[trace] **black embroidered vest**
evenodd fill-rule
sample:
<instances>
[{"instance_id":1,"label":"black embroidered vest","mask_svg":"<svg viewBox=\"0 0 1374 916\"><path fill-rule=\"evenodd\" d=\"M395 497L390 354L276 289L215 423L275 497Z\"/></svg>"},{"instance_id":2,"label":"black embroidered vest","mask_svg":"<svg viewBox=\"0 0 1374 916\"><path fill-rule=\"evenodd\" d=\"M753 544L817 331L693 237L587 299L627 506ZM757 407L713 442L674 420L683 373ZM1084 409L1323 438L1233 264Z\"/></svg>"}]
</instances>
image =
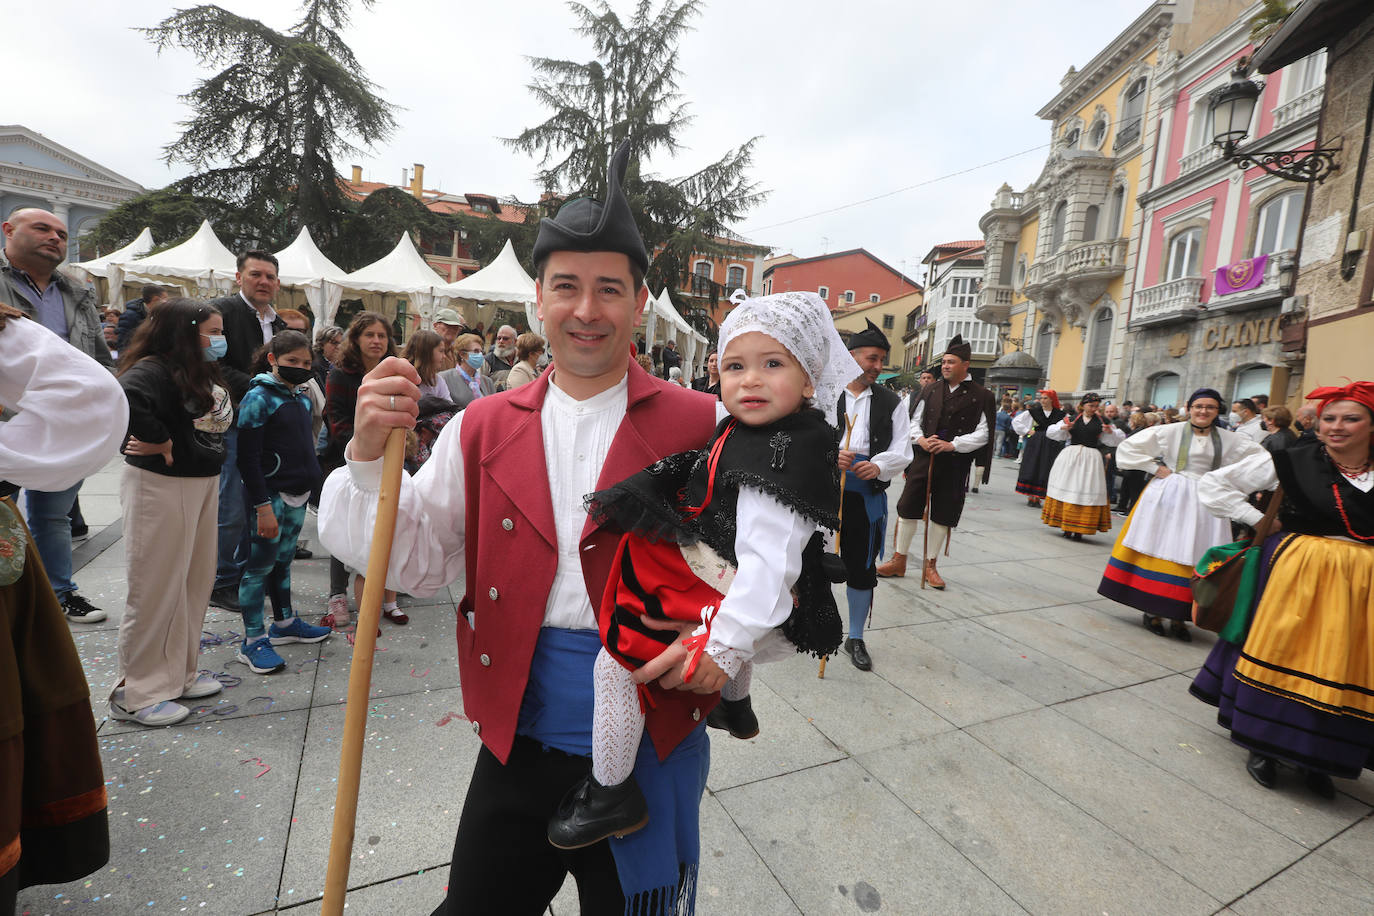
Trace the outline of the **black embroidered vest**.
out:
<instances>
[{"instance_id":1,"label":"black embroidered vest","mask_svg":"<svg viewBox=\"0 0 1374 916\"><path fill-rule=\"evenodd\" d=\"M1321 536L1337 535L1351 538L1352 532L1364 537L1374 537L1374 491L1366 493L1351 485L1323 454L1320 443L1302 443L1272 454L1273 463L1284 492L1284 499L1278 516L1284 529L1294 533ZM1340 497L1340 507L1337 503L1337 491Z\"/></svg>"}]
</instances>

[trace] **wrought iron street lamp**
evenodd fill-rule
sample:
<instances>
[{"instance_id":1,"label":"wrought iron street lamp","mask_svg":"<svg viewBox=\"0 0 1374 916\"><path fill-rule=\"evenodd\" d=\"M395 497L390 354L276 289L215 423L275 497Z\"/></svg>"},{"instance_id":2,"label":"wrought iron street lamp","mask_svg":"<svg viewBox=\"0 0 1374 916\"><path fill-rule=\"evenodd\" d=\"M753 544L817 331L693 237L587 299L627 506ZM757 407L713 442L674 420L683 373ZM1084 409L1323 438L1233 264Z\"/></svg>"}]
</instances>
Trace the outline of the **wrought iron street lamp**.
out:
<instances>
[{"instance_id":1,"label":"wrought iron street lamp","mask_svg":"<svg viewBox=\"0 0 1374 916\"><path fill-rule=\"evenodd\" d=\"M1246 139L1255 108L1263 89L1263 84L1248 78L1248 59L1242 58L1233 72L1230 84L1210 92L1208 98L1212 127L1212 142L1220 149L1225 160L1234 162L1241 170L1256 166L1287 180L1306 183L1321 182L1339 167L1334 155L1342 150L1340 146L1301 150L1238 150L1239 146Z\"/></svg>"}]
</instances>

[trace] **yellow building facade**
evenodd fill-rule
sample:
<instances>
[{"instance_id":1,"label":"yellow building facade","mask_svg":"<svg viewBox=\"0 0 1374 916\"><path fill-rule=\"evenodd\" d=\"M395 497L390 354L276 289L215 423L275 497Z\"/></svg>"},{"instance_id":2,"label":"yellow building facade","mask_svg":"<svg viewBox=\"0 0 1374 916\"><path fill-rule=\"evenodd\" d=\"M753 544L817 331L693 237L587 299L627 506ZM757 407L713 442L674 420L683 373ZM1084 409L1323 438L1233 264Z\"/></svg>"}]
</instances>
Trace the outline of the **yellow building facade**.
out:
<instances>
[{"instance_id":1,"label":"yellow building facade","mask_svg":"<svg viewBox=\"0 0 1374 916\"><path fill-rule=\"evenodd\" d=\"M1055 97L1036 114L1050 123L1051 151L1037 180L1020 193L1004 184L979 222L988 255L977 317L1001 327L1004 348L1029 352L1042 369L1042 385L1075 395L1091 391L1113 398L1120 384L1127 329L1127 313L1140 232L1137 198L1146 157L1153 148L1152 75L1168 41L1174 3L1155 3L1080 70L1069 68Z\"/></svg>"}]
</instances>

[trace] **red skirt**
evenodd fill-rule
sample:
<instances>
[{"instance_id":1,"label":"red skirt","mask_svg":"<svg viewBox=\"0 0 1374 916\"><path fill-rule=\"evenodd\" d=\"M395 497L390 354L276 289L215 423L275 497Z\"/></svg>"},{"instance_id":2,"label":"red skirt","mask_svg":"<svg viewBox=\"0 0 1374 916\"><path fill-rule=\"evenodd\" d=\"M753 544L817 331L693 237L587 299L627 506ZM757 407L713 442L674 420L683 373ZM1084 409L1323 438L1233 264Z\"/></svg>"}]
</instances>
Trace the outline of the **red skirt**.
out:
<instances>
[{"instance_id":1,"label":"red skirt","mask_svg":"<svg viewBox=\"0 0 1374 916\"><path fill-rule=\"evenodd\" d=\"M626 669L635 670L657 656L679 637L679 629L656 629L649 622L658 621L701 623L703 608L718 608L725 595L701 579L686 561L680 545L670 540L652 542L628 533L620 542L598 613L602 643Z\"/></svg>"}]
</instances>

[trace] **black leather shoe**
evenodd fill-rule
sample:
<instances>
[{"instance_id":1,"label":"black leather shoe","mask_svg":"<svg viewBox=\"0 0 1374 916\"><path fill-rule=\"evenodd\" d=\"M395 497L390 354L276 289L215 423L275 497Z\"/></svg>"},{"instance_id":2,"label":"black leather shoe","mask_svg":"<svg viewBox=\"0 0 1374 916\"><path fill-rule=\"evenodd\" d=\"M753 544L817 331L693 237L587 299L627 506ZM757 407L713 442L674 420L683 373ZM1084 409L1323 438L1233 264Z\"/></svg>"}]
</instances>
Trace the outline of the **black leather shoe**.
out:
<instances>
[{"instance_id":1,"label":"black leather shoe","mask_svg":"<svg viewBox=\"0 0 1374 916\"><path fill-rule=\"evenodd\" d=\"M1142 625L1149 630L1157 635L1163 637L1167 635L1161 620L1148 614L1142 614Z\"/></svg>"},{"instance_id":2,"label":"black leather shoe","mask_svg":"<svg viewBox=\"0 0 1374 916\"><path fill-rule=\"evenodd\" d=\"M1191 642L1192 638L1191 633L1186 625L1181 621L1172 621L1170 628L1170 635L1184 642Z\"/></svg>"},{"instance_id":3,"label":"black leather shoe","mask_svg":"<svg viewBox=\"0 0 1374 916\"><path fill-rule=\"evenodd\" d=\"M1247 771L1256 782L1266 788L1272 789L1276 785L1277 765L1275 760L1252 751L1249 756L1246 766Z\"/></svg>"},{"instance_id":4,"label":"black leather shoe","mask_svg":"<svg viewBox=\"0 0 1374 916\"><path fill-rule=\"evenodd\" d=\"M313 552L307 548L299 546L296 547L294 558L298 560L305 560L313 558Z\"/></svg>"},{"instance_id":5,"label":"black leather shoe","mask_svg":"<svg viewBox=\"0 0 1374 916\"><path fill-rule=\"evenodd\" d=\"M1304 775L1306 784L1310 789L1323 798L1329 800L1334 799L1336 793L1332 779L1328 774L1309 770Z\"/></svg>"},{"instance_id":6,"label":"black leather shoe","mask_svg":"<svg viewBox=\"0 0 1374 916\"><path fill-rule=\"evenodd\" d=\"M213 589L209 602L211 606L235 613L239 613L241 609L238 599L238 586L224 586Z\"/></svg>"},{"instance_id":7,"label":"black leather shoe","mask_svg":"<svg viewBox=\"0 0 1374 916\"><path fill-rule=\"evenodd\" d=\"M647 803L633 776L617 786L604 787L589 774L571 789L562 801L556 814L549 820L547 833L550 844L561 849L574 849L588 846L611 836L623 836L641 829L649 820Z\"/></svg>"},{"instance_id":8,"label":"black leather shoe","mask_svg":"<svg viewBox=\"0 0 1374 916\"><path fill-rule=\"evenodd\" d=\"M727 730L733 738L748 739L758 736L760 730L757 718L752 709L751 698L747 696L742 699L734 701L723 699L714 707L708 716L708 727Z\"/></svg>"},{"instance_id":9,"label":"black leather shoe","mask_svg":"<svg viewBox=\"0 0 1374 916\"><path fill-rule=\"evenodd\" d=\"M872 662L863 639L857 639L847 638L843 645L843 651L850 655L853 665L860 670L869 672L872 668Z\"/></svg>"}]
</instances>

